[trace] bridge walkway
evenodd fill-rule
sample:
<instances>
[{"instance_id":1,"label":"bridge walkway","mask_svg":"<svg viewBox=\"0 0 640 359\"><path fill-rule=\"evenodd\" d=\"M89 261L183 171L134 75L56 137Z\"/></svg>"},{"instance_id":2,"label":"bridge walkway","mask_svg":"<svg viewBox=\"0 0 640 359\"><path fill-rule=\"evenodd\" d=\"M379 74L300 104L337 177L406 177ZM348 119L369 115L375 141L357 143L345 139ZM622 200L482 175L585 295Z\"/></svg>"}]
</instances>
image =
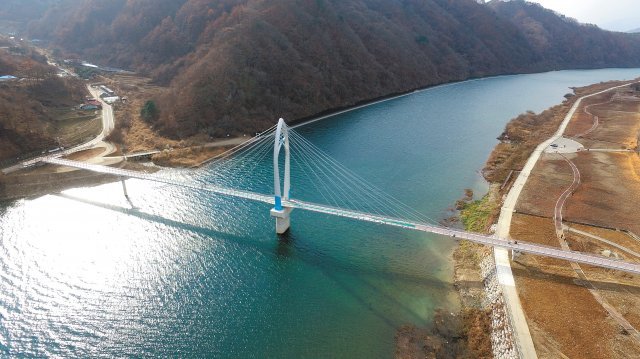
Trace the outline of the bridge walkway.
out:
<instances>
[{"instance_id":1,"label":"bridge walkway","mask_svg":"<svg viewBox=\"0 0 640 359\"><path fill-rule=\"evenodd\" d=\"M553 247L506 239L493 235L486 235L467 232L460 230L399 219L339 208L292 199L282 202L283 207L288 207L363 221L442 235L455 239L463 239L484 245L513 250L519 252L543 256L628 272L635 274L640 274L640 265L590 254ZM65 166L111 175L145 180L197 190L204 191L261 202L273 205L275 201L273 196L212 185L195 184L164 178L160 176L130 170L85 163L71 160L56 158L46 158L43 162L56 165Z\"/></svg>"}]
</instances>

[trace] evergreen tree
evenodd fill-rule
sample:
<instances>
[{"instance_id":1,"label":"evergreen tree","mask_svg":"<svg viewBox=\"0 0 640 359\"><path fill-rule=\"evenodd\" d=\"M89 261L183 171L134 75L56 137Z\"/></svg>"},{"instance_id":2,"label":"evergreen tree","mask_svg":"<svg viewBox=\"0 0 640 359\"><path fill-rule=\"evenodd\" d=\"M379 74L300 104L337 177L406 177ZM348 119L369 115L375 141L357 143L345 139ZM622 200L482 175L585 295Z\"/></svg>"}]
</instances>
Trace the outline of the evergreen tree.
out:
<instances>
[{"instance_id":1,"label":"evergreen tree","mask_svg":"<svg viewBox=\"0 0 640 359\"><path fill-rule=\"evenodd\" d=\"M141 116L144 120L148 122L155 121L158 119L159 115L159 111L154 101L152 100L147 100L141 110Z\"/></svg>"}]
</instances>

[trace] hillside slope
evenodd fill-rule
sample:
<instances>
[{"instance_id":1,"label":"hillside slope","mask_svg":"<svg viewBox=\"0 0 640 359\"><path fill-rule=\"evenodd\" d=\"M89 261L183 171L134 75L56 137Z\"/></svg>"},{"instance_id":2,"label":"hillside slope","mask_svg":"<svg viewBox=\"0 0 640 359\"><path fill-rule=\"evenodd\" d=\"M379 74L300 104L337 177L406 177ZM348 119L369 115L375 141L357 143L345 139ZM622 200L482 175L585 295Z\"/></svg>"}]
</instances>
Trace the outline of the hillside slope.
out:
<instances>
[{"instance_id":1,"label":"hillside slope","mask_svg":"<svg viewBox=\"0 0 640 359\"><path fill-rule=\"evenodd\" d=\"M0 82L0 164L4 164L5 160L15 159L20 156L54 148L60 144L56 139L57 134L53 112L57 110L69 108L83 101L86 91L83 84L78 80L56 76L56 69L42 61L41 55L24 50L24 54L17 55L9 53L5 50L0 50L0 74L13 74L24 79L22 81Z\"/></svg>"},{"instance_id":2,"label":"hillside slope","mask_svg":"<svg viewBox=\"0 0 640 359\"><path fill-rule=\"evenodd\" d=\"M540 63L543 67L552 69L561 68L629 67L638 66L640 53L640 34L631 34L605 31L594 25L580 24L574 20L560 15L537 4L514 1L507 2L495 0L488 4L496 13L499 17L514 24L526 36L531 47L540 57Z\"/></svg>"},{"instance_id":3,"label":"hillside slope","mask_svg":"<svg viewBox=\"0 0 640 359\"><path fill-rule=\"evenodd\" d=\"M100 63L129 68L151 75L157 82L170 85L165 95L157 99L161 113L157 126L167 135L179 137L201 132L216 136L232 133L248 133L269 127L279 117L296 120L334 108L349 106L367 100L441 83L491 75L568 68L589 68L615 66L640 66L640 36L614 33L579 24L536 6L519 1L481 5L472 0L130 0L77 0L71 17L54 10L31 27L34 37L50 36L58 46Z\"/></svg>"},{"instance_id":4,"label":"hillside slope","mask_svg":"<svg viewBox=\"0 0 640 359\"><path fill-rule=\"evenodd\" d=\"M21 32L25 30L28 22L32 20L41 18L48 10L58 6L64 2L69 0L2 0L0 3L0 31L13 32Z\"/></svg>"}]
</instances>

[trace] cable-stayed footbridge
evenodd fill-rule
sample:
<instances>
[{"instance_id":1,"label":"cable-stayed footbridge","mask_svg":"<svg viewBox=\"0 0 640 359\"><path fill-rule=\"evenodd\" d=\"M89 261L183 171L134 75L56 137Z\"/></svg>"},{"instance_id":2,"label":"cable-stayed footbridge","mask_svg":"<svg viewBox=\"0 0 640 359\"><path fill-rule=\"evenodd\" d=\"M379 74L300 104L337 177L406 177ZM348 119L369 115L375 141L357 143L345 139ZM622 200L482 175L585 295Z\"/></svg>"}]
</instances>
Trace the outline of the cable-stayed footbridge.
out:
<instances>
[{"instance_id":1,"label":"cable-stayed footbridge","mask_svg":"<svg viewBox=\"0 0 640 359\"><path fill-rule=\"evenodd\" d=\"M488 235L473 233L446 227L412 209L384 191L372 185L336 161L288 126L281 118L277 125L244 143L221 154L210 165L206 178L176 178L52 157L43 158L42 162L126 178L132 178L265 203L272 205L271 214L276 220L276 233L282 234L290 228L290 211L297 209L417 231L438 234L458 240L463 239L489 246L506 248L514 251L544 256L632 273L640 275L640 265L590 254ZM307 186L307 194L312 192L318 201L303 200L291 197L292 189L292 161ZM266 184L261 187L256 178L264 178L273 178L273 195L260 193L256 188L269 188ZM239 179L234 184L234 188L222 185L224 179L232 175ZM273 153L273 165L264 165L270 153Z\"/></svg>"}]
</instances>

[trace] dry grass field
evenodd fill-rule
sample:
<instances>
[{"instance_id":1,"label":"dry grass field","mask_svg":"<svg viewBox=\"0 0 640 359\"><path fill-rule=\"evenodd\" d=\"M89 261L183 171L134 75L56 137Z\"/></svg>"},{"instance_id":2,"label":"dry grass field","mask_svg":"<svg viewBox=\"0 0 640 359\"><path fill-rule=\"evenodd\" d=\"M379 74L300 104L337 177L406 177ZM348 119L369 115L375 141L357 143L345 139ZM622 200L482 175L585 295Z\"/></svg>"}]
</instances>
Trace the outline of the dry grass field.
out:
<instances>
[{"instance_id":1,"label":"dry grass field","mask_svg":"<svg viewBox=\"0 0 640 359\"><path fill-rule=\"evenodd\" d=\"M566 132L567 138L588 132L574 139L586 146L584 151L565 156L579 168L581 179L580 187L565 202L563 223L571 228L564 235L570 249L613 257L634 262L640 262L640 239L633 233L640 233L640 215L637 210L640 199L640 158L637 151L640 128L640 94L624 88L591 98L583 102L571 121ZM630 332L606 310L606 306L621 316L635 329L640 329L640 277L614 271L582 265L573 267L567 262L521 254L513 264L517 286L539 356L543 358L631 358L640 356L640 342L636 333ZM556 236L553 218L554 207L559 196L573 181L572 169L558 154L544 154L534 169L520 197L511 226L511 236L516 239L560 247L560 241ZM594 116L599 117L595 127Z\"/></svg>"}]
</instances>

